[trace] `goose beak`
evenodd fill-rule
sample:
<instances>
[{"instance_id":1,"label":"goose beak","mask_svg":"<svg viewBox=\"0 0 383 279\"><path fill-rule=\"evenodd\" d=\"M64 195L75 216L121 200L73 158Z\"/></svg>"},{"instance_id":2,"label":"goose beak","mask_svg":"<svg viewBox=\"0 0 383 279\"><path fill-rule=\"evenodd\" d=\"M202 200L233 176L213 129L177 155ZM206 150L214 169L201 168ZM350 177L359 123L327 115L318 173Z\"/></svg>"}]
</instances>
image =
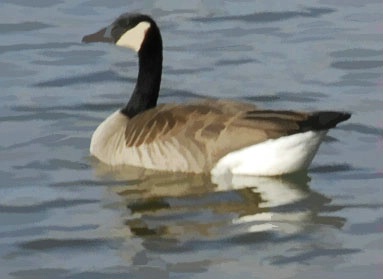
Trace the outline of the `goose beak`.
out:
<instances>
[{"instance_id":1,"label":"goose beak","mask_svg":"<svg viewBox=\"0 0 383 279\"><path fill-rule=\"evenodd\" d=\"M99 42L103 42L114 43L111 33L112 26L108 26L108 27L102 29L95 33L87 35L82 38L82 42L85 43Z\"/></svg>"}]
</instances>

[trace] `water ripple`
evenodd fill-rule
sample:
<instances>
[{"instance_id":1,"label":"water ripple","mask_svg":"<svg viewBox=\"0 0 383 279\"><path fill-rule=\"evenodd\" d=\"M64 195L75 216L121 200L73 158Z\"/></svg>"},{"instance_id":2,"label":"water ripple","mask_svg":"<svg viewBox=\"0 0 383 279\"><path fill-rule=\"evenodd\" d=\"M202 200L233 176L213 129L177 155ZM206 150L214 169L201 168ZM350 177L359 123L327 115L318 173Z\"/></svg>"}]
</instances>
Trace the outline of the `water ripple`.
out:
<instances>
[{"instance_id":1,"label":"water ripple","mask_svg":"<svg viewBox=\"0 0 383 279\"><path fill-rule=\"evenodd\" d=\"M377 218L377 219L371 222L368 222L351 224L348 231L349 231L349 233L358 235L373 234L380 234L382 231L383 218Z\"/></svg>"},{"instance_id":2,"label":"water ripple","mask_svg":"<svg viewBox=\"0 0 383 279\"><path fill-rule=\"evenodd\" d=\"M40 82L33 84L33 86L38 87L63 87L70 86L76 84L83 84L112 82L131 82L135 84L136 78L130 78L121 76L113 71L102 71L83 75L68 77L54 79Z\"/></svg>"},{"instance_id":3,"label":"water ripple","mask_svg":"<svg viewBox=\"0 0 383 279\"><path fill-rule=\"evenodd\" d=\"M259 60L254 59L250 58L246 59L234 59L230 60L226 59L219 60L219 61L215 63L218 66L238 65L248 63L259 63Z\"/></svg>"},{"instance_id":4,"label":"water ripple","mask_svg":"<svg viewBox=\"0 0 383 279\"><path fill-rule=\"evenodd\" d=\"M347 131L352 131L357 132L363 134L381 136L383 136L383 129L363 124L349 123L351 124L345 124L340 127L340 129Z\"/></svg>"},{"instance_id":5,"label":"water ripple","mask_svg":"<svg viewBox=\"0 0 383 279\"><path fill-rule=\"evenodd\" d=\"M94 64L94 57L98 57L105 53L104 51L88 50L69 50L67 51L58 52L56 51L45 51L41 54L47 57L52 57L57 59L55 60L34 60L30 63L38 65L50 65L54 66L69 65L77 65Z\"/></svg>"},{"instance_id":6,"label":"water ripple","mask_svg":"<svg viewBox=\"0 0 383 279\"><path fill-rule=\"evenodd\" d=\"M277 265L293 263L293 262L300 263L306 263L311 260L318 257L325 256L330 256L332 257L342 255L347 255L356 253L361 252L361 249L354 249L338 248L334 249L330 248L321 248L317 247L311 251L304 252L293 256L277 256L270 258L269 258L273 264Z\"/></svg>"},{"instance_id":7,"label":"water ripple","mask_svg":"<svg viewBox=\"0 0 383 279\"><path fill-rule=\"evenodd\" d=\"M54 208L64 208L71 207L79 205L88 204L92 204L100 202L98 201L100 200L90 199L79 199L75 200L59 199L55 199L57 200L52 200L44 202L37 204L26 206L16 206L4 205L0 205L0 211L4 213L28 213L45 211Z\"/></svg>"},{"instance_id":8,"label":"water ripple","mask_svg":"<svg viewBox=\"0 0 383 279\"><path fill-rule=\"evenodd\" d=\"M74 170L85 169L89 169L90 165L83 163L66 160L58 159L52 159L45 162L38 161L34 161L24 165L20 166L14 166L15 169L26 169L45 170L52 170L67 169Z\"/></svg>"},{"instance_id":9,"label":"water ripple","mask_svg":"<svg viewBox=\"0 0 383 279\"><path fill-rule=\"evenodd\" d=\"M8 3L15 5L19 5L23 7L35 8L39 8L52 7L60 4L65 1L61 0L52 1L50 0L36 0L32 1L16 0L3 0L3 2Z\"/></svg>"},{"instance_id":10,"label":"water ripple","mask_svg":"<svg viewBox=\"0 0 383 279\"><path fill-rule=\"evenodd\" d=\"M335 165L333 164L331 165L326 165L318 166L310 168L310 173L330 173L337 172L352 171L356 169L349 164L339 164Z\"/></svg>"},{"instance_id":11,"label":"water ripple","mask_svg":"<svg viewBox=\"0 0 383 279\"><path fill-rule=\"evenodd\" d=\"M286 20L293 18L304 17L318 17L327 14L332 13L336 11L335 9L327 8L308 8L302 11L296 11L274 12L262 12L243 15L226 16L216 17L212 17L196 18L192 19L193 21L204 22L230 21L237 20L241 21L250 22L272 22Z\"/></svg>"},{"instance_id":12,"label":"water ripple","mask_svg":"<svg viewBox=\"0 0 383 279\"><path fill-rule=\"evenodd\" d=\"M31 22L27 21L28 22L14 23L1 23L0 26L0 32L4 34L5 33L17 32L26 31L30 31L39 30L51 27L53 27L53 25L51 25L36 21Z\"/></svg>"},{"instance_id":13,"label":"water ripple","mask_svg":"<svg viewBox=\"0 0 383 279\"><path fill-rule=\"evenodd\" d=\"M22 279L28 278L32 279L33 278L52 278L61 279L66 278L70 275L70 271L62 268L39 268L37 269L20 269L17 271L11 272L10 274L13 278L17 279L18 278L24 278Z\"/></svg>"},{"instance_id":14,"label":"water ripple","mask_svg":"<svg viewBox=\"0 0 383 279\"><path fill-rule=\"evenodd\" d=\"M56 231L61 232L74 232L79 231L94 230L96 229L100 226L98 225L88 224L90 225L70 226L71 227L63 226L51 226L35 227L22 229L18 229L14 231L10 231L0 232L0 237L22 237L34 235L42 235L48 232Z\"/></svg>"},{"instance_id":15,"label":"water ripple","mask_svg":"<svg viewBox=\"0 0 383 279\"><path fill-rule=\"evenodd\" d=\"M72 46L78 46L82 44L76 43L65 43L67 42L58 43L54 42L56 43L51 43L31 44L20 44L4 45L0 45L0 54L2 53L9 52L13 52L31 50L53 49L64 49L68 48Z\"/></svg>"},{"instance_id":16,"label":"water ripple","mask_svg":"<svg viewBox=\"0 0 383 279\"><path fill-rule=\"evenodd\" d=\"M76 181L71 181L59 182L51 184L50 185L50 186L55 187L67 187L76 186L74 187L83 186L101 186L105 187L106 186L114 186L127 185L136 184L140 182L140 180L104 180L100 181L96 180L74 180Z\"/></svg>"},{"instance_id":17,"label":"water ripple","mask_svg":"<svg viewBox=\"0 0 383 279\"><path fill-rule=\"evenodd\" d=\"M108 103L102 102L104 103L84 103L76 105L69 105L51 106L47 107L19 106L11 108L15 111L24 112L37 112L42 115L49 112L56 112L61 110L64 111L91 111L89 112L106 111L115 110L116 108L121 107L121 103ZM18 120L18 116L13 117L8 117L0 118L0 122L2 119L3 121ZM33 115L26 115L24 116L20 116L20 120L24 120L28 117L34 119ZM38 119L46 119L40 116L39 115ZM62 114L62 116L67 115L69 116L69 114ZM88 119L96 119L91 117ZM57 119L56 117L52 119Z\"/></svg>"},{"instance_id":18,"label":"water ripple","mask_svg":"<svg viewBox=\"0 0 383 279\"><path fill-rule=\"evenodd\" d=\"M30 114L22 115L6 116L0 117L0 122L7 122L11 121L11 122L15 121L16 122L20 121L21 122L33 120L55 120L59 119L75 117L74 115L66 113L60 112L54 112L49 111L45 112Z\"/></svg>"},{"instance_id":19,"label":"water ripple","mask_svg":"<svg viewBox=\"0 0 383 279\"><path fill-rule=\"evenodd\" d=\"M382 54L382 50L377 50L362 48L351 48L353 49L349 49L334 51L330 53L330 56L338 58L345 58L364 57L368 57L381 56Z\"/></svg>"},{"instance_id":20,"label":"water ripple","mask_svg":"<svg viewBox=\"0 0 383 279\"><path fill-rule=\"evenodd\" d=\"M104 239L62 239L46 238L44 239L39 239L30 241L26 241L19 244L19 247L24 248L22 249L39 250L41 251L62 248L71 248L76 249L93 248L106 245L110 242Z\"/></svg>"},{"instance_id":21,"label":"water ripple","mask_svg":"<svg viewBox=\"0 0 383 279\"><path fill-rule=\"evenodd\" d=\"M339 61L331 63L331 67L339 69L350 70L370 69L373 68L379 68L383 66L383 61L379 60L357 60L353 61Z\"/></svg>"}]
</instances>

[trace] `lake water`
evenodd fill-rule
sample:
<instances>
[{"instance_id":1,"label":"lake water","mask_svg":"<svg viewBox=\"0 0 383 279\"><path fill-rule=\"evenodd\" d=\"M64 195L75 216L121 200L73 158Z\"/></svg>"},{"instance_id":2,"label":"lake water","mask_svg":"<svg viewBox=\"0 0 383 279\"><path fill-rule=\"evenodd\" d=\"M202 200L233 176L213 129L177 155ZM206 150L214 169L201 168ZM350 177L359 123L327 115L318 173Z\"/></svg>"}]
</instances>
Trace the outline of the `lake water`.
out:
<instances>
[{"instance_id":1,"label":"lake water","mask_svg":"<svg viewBox=\"0 0 383 279\"><path fill-rule=\"evenodd\" d=\"M1 0L0 5L0 274L1 279L52 278L143 278L383 278L382 204L383 168L383 15L382 2L377 0L259 1L171 1L35 0ZM98 30L110 23L119 15L127 11L148 13L158 21L164 40L164 69L160 102L182 102L198 97L231 98L255 103L266 108L309 110L341 110L354 112L352 118L330 132L307 173L283 178L230 177L215 182L208 176L157 173L133 168L110 169L89 156L89 145L92 132L103 119L126 103L133 88L137 70L137 58L133 52L106 44L80 44L82 36Z\"/></svg>"}]
</instances>

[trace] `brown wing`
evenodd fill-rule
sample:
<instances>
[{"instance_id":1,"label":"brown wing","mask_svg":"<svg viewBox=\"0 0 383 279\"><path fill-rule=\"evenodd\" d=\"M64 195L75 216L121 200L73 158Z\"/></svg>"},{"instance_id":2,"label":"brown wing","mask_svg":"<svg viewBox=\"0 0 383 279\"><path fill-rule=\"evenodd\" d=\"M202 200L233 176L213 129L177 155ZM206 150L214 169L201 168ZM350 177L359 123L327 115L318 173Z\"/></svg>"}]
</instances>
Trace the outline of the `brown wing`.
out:
<instances>
[{"instance_id":1,"label":"brown wing","mask_svg":"<svg viewBox=\"0 0 383 279\"><path fill-rule=\"evenodd\" d=\"M138 146L144 144L149 144L159 139L162 139L173 136L184 130L195 129L199 128L198 126L204 124L199 121L205 121L212 116L220 113L218 109L204 105L190 104L184 105L165 104L167 105L160 105L153 109L144 112L130 119L125 133L127 146Z\"/></svg>"},{"instance_id":2,"label":"brown wing","mask_svg":"<svg viewBox=\"0 0 383 279\"><path fill-rule=\"evenodd\" d=\"M300 130L299 122L307 118L307 114L287 111L256 110L255 106L236 102L208 100L202 102L183 105L176 105L170 104L160 105L155 108L142 113L129 120L125 134L127 148L147 146L147 150L155 149L160 151L151 156L151 164L164 164L165 159L172 169L177 169L177 162L182 159L190 162L190 168L194 171L208 171L218 160L229 152L273 138L295 133ZM174 159L174 167L170 161Z\"/></svg>"}]
</instances>

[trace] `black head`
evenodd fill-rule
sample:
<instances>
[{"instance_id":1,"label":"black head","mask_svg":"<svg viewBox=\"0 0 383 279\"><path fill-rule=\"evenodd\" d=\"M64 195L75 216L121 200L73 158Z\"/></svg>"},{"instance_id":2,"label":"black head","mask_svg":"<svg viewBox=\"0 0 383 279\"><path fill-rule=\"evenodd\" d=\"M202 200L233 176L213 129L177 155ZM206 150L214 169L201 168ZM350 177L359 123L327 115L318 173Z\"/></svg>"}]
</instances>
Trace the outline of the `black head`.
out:
<instances>
[{"instance_id":1,"label":"black head","mask_svg":"<svg viewBox=\"0 0 383 279\"><path fill-rule=\"evenodd\" d=\"M120 16L109 26L102 29L97 32L83 37L82 41L86 43L95 42L108 42L113 43L119 46L130 48L138 52L147 44L151 44L151 41L156 41L156 45L160 44L162 49L162 42L159 30L153 19L147 15L141 14L133 14L127 13Z\"/></svg>"}]
</instances>

